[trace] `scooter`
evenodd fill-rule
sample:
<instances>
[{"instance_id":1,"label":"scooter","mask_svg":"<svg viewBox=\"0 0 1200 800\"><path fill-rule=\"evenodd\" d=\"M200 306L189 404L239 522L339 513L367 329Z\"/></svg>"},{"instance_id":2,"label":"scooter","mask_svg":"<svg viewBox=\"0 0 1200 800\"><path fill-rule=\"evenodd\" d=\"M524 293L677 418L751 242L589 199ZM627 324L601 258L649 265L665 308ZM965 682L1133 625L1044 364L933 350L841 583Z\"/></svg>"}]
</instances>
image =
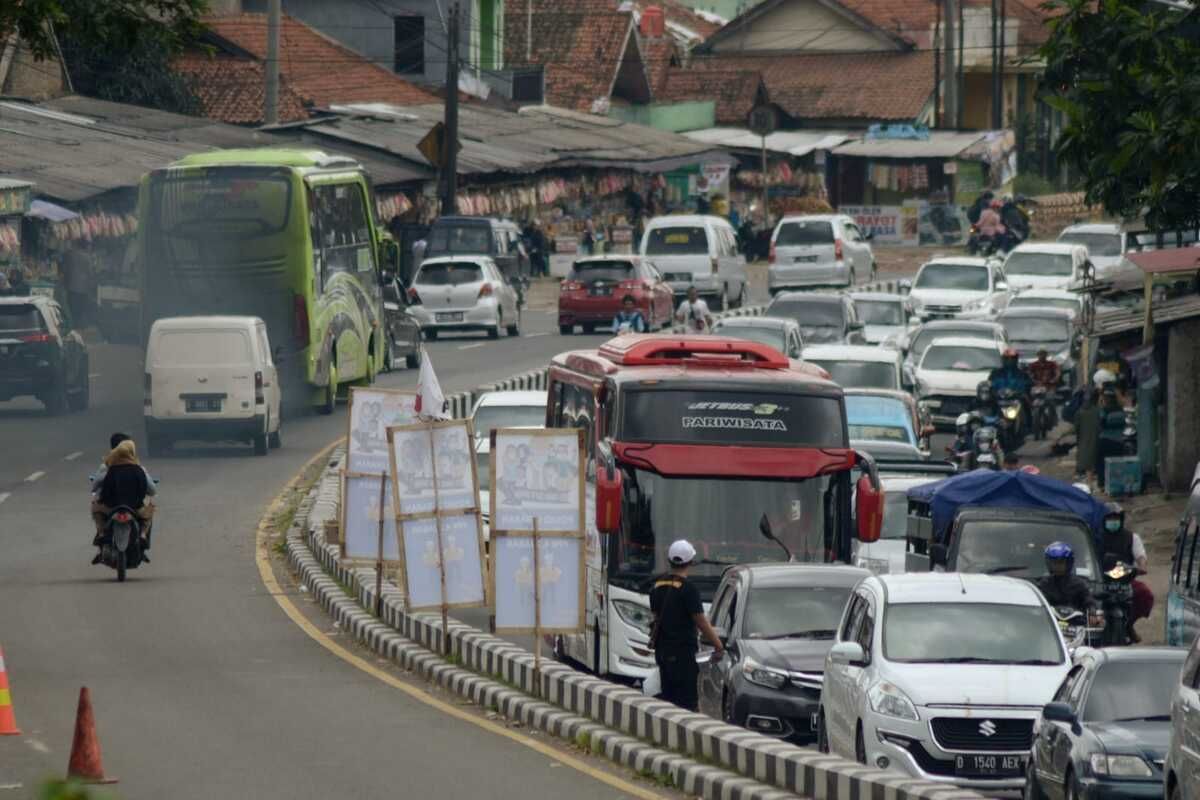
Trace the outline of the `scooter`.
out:
<instances>
[{"instance_id":1,"label":"scooter","mask_svg":"<svg viewBox=\"0 0 1200 800\"><path fill-rule=\"evenodd\" d=\"M1133 583L1137 575L1136 569L1121 561L1106 561L1106 570L1102 576L1102 588L1098 595L1103 605L1105 624L1102 635L1102 646L1123 646L1131 643L1129 628L1132 615Z\"/></svg>"},{"instance_id":2,"label":"scooter","mask_svg":"<svg viewBox=\"0 0 1200 800\"><path fill-rule=\"evenodd\" d=\"M1073 654L1079 647L1089 646L1094 642L1098 640L1103 629L1089 625L1089 620L1082 610L1069 606L1058 606L1053 609L1056 620L1068 647L1069 652Z\"/></svg>"},{"instance_id":3,"label":"scooter","mask_svg":"<svg viewBox=\"0 0 1200 800\"><path fill-rule=\"evenodd\" d=\"M1002 455L1000 446L997 440L998 436L997 429L992 424L988 424L985 417L985 424L976 430L974 434L974 452L972 468L982 468L997 470L1001 468Z\"/></svg>"},{"instance_id":4,"label":"scooter","mask_svg":"<svg viewBox=\"0 0 1200 800\"><path fill-rule=\"evenodd\" d=\"M1034 438L1039 441L1045 439L1055 423L1055 416L1052 396L1045 386L1037 385L1032 390L1031 408Z\"/></svg>"},{"instance_id":5,"label":"scooter","mask_svg":"<svg viewBox=\"0 0 1200 800\"><path fill-rule=\"evenodd\" d=\"M144 556L139 518L134 510L121 505L111 512L99 542L101 550L101 563L116 570L118 582L125 582L127 569L133 569L143 562Z\"/></svg>"},{"instance_id":6,"label":"scooter","mask_svg":"<svg viewBox=\"0 0 1200 800\"><path fill-rule=\"evenodd\" d=\"M1000 443L1005 452L1015 452L1022 445L1024 434L1024 421L1022 417L1022 404L1020 395L1012 388L1003 388L997 394L997 402L1000 410L999 425L999 435Z\"/></svg>"}]
</instances>

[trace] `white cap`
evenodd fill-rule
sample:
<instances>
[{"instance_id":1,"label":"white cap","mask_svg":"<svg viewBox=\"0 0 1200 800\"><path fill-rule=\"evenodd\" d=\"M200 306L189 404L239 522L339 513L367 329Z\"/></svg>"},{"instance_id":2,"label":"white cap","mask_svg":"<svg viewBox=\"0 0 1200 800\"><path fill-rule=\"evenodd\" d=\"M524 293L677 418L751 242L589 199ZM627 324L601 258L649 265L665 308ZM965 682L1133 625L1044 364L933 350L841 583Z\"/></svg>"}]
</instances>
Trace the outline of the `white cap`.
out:
<instances>
[{"instance_id":1,"label":"white cap","mask_svg":"<svg viewBox=\"0 0 1200 800\"><path fill-rule=\"evenodd\" d=\"M1115 375L1110 371L1101 367L1094 373L1093 380L1094 385L1097 389L1101 389L1105 384L1114 382L1117 380Z\"/></svg>"},{"instance_id":2,"label":"white cap","mask_svg":"<svg viewBox=\"0 0 1200 800\"><path fill-rule=\"evenodd\" d=\"M675 566L683 566L691 563L696 558L696 549L686 540L681 539L674 542L669 546L668 556L670 563Z\"/></svg>"}]
</instances>

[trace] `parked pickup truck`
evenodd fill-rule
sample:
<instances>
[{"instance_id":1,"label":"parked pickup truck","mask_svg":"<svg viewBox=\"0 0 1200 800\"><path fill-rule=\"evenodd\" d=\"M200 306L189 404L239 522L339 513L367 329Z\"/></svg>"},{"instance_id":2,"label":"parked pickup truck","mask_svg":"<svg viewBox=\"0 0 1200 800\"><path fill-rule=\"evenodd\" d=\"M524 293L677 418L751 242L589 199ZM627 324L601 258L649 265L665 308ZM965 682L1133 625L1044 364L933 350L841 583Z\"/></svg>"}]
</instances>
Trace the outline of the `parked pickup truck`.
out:
<instances>
[{"instance_id":1,"label":"parked pickup truck","mask_svg":"<svg viewBox=\"0 0 1200 800\"><path fill-rule=\"evenodd\" d=\"M905 567L908 572L928 571L963 572L1003 575L1035 581L1045 575L1044 549L1052 542L1065 541L1075 549L1077 574L1096 584L1100 579L1104 505L1077 488L1052 478L1020 472L998 472L979 470L910 488L907 493L909 511L906 541Z\"/></svg>"}]
</instances>

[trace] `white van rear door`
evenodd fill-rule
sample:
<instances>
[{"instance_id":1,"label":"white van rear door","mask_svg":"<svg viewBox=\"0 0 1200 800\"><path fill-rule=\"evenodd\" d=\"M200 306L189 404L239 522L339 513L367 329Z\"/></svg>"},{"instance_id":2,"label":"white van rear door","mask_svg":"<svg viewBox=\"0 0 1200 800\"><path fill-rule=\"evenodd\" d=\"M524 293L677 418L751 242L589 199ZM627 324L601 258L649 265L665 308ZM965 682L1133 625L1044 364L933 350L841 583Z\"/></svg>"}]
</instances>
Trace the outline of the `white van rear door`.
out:
<instances>
[{"instance_id":1,"label":"white van rear door","mask_svg":"<svg viewBox=\"0 0 1200 800\"><path fill-rule=\"evenodd\" d=\"M246 418L255 414L254 374L256 370L253 342L249 330L236 328L198 329L168 329L160 332L152 345L152 362L146 366L151 375L151 392L153 415L161 419Z\"/></svg>"}]
</instances>

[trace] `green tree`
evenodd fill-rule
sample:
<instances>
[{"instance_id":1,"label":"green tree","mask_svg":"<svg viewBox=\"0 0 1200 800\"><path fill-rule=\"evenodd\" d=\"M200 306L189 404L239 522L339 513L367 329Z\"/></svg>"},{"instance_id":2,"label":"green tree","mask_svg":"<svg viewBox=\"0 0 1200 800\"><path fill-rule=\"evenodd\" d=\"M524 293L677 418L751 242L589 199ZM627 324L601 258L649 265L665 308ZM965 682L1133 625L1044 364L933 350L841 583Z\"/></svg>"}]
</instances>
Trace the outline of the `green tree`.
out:
<instances>
[{"instance_id":1,"label":"green tree","mask_svg":"<svg viewBox=\"0 0 1200 800\"><path fill-rule=\"evenodd\" d=\"M23 0L19 2L0 0L0 41L15 32L39 60L61 53L76 92L109 100L147 105L186 113L197 111L198 103L187 80L170 69L171 61L204 32L200 17L207 9L207 0Z\"/></svg>"},{"instance_id":2,"label":"green tree","mask_svg":"<svg viewBox=\"0 0 1200 800\"><path fill-rule=\"evenodd\" d=\"M1100 204L1110 214L1122 217L1145 215L1148 226L1157 231L1200 224L1200 47L1197 43L1197 14L1149 0L1052 0L1043 6L1058 15L1049 23L1050 37L1040 51L1046 63L1044 100L1065 114L1066 124L1056 147L1059 157L1079 173L1089 202Z\"/></svg>"}]
</instances>

